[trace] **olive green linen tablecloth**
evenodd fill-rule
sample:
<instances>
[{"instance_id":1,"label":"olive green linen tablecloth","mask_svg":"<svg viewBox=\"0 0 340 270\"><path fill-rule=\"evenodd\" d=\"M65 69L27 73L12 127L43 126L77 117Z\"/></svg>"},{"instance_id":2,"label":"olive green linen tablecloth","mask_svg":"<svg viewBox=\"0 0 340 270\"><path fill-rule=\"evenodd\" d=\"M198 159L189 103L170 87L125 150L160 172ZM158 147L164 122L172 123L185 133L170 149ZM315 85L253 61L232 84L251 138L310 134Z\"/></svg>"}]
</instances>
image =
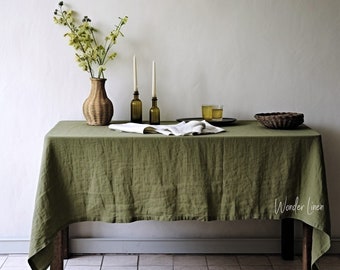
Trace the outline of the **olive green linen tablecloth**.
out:
<instances>
[{"instance_id":1,"label":"olive green linen tablecloth","mask_svg":"<svg viewBox=\"0 0 340 270\"><path fill-rule=\"evenodd\" d=\"M175 137L153 134L140 134L124 133L111 130L107 127L92 127L81 121L61 121L46 135L34 213L29 256L29 263L32 269L46 269L53 258L53 241L58 231L73 223L83 221L98 221L124 223L142 220L172 221L177 220L199 220L203 221L261 219L277 220L288 217L303 221L313 227L312 264L330 248L330 218L322 147L320 134L304 125L295 130L272 130L263 127L255 121L239 121L234 125L225 128L226 132L212 135Z\"/></svg>"}]
</instances>

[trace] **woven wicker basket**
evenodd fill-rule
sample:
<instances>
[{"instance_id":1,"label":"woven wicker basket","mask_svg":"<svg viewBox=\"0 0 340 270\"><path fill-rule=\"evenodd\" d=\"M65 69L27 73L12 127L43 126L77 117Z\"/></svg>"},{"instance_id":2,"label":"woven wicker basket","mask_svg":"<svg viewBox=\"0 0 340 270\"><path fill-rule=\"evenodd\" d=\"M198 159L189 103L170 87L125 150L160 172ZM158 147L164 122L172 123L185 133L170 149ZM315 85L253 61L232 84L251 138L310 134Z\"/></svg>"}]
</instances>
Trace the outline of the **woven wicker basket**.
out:
<instances>
[{"instance_id":1,"label":"woven wicker basket","mask_svg":"<svg viewBox=\"0 0 340 270\"><path fill-rule=\"evenodd\" d=\"M270 113L259 113L254 116L261 124L268 128L277 129L294 129L301 125L304 121L304 114L300 113L292 112L274 112Z\"/></svg>"}]
</instances>

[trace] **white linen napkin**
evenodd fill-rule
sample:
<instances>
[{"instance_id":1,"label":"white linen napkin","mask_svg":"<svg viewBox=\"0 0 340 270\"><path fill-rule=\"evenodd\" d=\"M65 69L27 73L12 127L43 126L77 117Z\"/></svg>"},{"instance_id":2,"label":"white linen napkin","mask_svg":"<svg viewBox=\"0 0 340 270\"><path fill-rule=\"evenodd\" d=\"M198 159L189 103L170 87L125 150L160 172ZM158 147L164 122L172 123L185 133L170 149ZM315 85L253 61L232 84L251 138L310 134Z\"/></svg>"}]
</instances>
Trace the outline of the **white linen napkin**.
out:
<instances>
[{"instance_id":1,"label":"white linen napkin","mask_svg":"<svg viewBox=\"0 0 340 270\"><path fill-rule=\"evenodd\" d=\"M148 133L159 133L165 135L170 135L181 136L192 135L207 134L224 132L225 130L221 128L214 126L204 120L202 121L192 120L194 121L185 122L183 121L177 124L169 125L154 125L133 123L129 122L124 124L110 124L109 127L111 129L120 131L125 132L145 134Z\"/></svg>"}]
</instances>

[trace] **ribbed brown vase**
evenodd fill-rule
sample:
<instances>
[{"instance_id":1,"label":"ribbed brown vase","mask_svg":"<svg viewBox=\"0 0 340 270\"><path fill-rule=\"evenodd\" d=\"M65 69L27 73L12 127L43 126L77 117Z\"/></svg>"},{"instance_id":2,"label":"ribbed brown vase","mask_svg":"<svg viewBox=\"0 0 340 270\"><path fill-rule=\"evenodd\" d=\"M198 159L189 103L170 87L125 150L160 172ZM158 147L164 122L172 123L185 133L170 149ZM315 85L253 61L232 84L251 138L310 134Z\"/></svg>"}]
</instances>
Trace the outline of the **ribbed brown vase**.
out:
<instances>
[{"instance_id":1,"label":"ribbed brown vase","mask_svg":"<svg viewBox=\"0 0 340 270\"><path fill-rule=\"evenodd\" d=\"M105 83L106 79L91 78L91 89L90 94L83 104L83 113L87 122L89 125L98 126L108 125L112 118L114 110L113 105L111 101L107 96L105 88Z\"/></svg>"}]
</instances>

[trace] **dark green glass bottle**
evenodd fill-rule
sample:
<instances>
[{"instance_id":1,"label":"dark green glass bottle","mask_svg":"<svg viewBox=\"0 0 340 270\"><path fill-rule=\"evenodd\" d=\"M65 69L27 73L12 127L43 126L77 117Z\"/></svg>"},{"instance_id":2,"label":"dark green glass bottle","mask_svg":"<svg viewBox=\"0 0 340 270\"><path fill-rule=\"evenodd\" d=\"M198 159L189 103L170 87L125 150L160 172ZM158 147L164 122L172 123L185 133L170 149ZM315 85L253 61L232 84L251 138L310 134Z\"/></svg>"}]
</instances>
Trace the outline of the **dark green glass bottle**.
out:
<instances>
[{"instance_id":1,"label":"dark green glass bottle","mask_svg":"<svg viewBox=\"0 0 340 270\"><path fill-rule=\"evenodd\" d=\"M131 102L131 122L138 123L142 123L142 102L139 98L139 94L138 90L135 90L134 93L134 98Z\"/></svg>"},{"instance_id":2,"label":"dark green glass bottle","mask_svg":"<svg viewBox=\"0 0 340 270\"><path fill-rule=\"evenodd\" d=\"M153 97L152 100L152 107L150 109L149 116L150 124L157 125L161 124L160 123L160 110L157 106L157 97Z\"/></svg>"}]
</instances>

